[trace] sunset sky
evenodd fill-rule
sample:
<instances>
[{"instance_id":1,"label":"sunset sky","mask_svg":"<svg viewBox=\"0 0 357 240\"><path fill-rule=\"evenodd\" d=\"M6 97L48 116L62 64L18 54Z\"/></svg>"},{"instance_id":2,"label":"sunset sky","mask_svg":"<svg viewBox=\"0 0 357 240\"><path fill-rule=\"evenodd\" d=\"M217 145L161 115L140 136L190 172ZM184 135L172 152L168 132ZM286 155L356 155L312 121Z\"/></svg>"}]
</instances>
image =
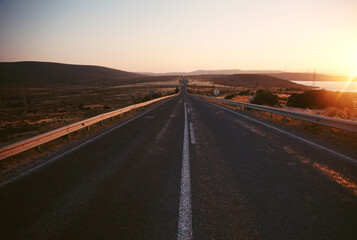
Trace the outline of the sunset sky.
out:
<instances>
[{"instance_id":1,"label":"sunset sky","mask_svg":"<svg viewBox=\"0 0 357 240\"><path fill-rule=\"evenodd\" d=\"M0 61L45 61L66 63L100 65L128 71L147 72L189 71L201 69L223 69L312 71L316 68L316 72L350 75L357 69L357 0L220 0L130 0L126 1L62 0L0 0Z\"/></svg>"}]
</instances>

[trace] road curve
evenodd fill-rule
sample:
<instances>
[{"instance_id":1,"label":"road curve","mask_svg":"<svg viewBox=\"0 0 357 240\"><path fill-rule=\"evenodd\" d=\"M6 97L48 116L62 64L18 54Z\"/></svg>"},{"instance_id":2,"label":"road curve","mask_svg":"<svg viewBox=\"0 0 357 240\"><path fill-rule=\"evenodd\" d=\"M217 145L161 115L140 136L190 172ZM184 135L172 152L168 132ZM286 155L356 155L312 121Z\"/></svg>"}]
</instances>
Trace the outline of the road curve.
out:
<instances>
[{"instance_id":1,"label":"road curve","mask_svg":"<svg viewBox=\"0 0 357 240\"><path fill-rule=\"evenodd\" d=\"M332 155L259 123L248 119L182 92L180 95L166 102L137 118L90 142L43 167L0 188L0 227L2 239L357 239L357 188L354 179L336 170L332 163L346 164L351 176L357 176L357 168Z\"/></svg>"}]
</instances>

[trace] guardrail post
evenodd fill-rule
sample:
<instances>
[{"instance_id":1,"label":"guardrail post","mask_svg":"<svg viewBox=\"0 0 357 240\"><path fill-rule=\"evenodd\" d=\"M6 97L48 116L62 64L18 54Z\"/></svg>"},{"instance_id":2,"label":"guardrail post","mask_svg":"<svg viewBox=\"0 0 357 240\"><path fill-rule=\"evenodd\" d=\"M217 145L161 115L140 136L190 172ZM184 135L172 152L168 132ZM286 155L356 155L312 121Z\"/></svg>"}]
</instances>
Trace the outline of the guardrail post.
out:
<instances>
[{"instance_id":1,"label":"guardrail post","mask_svg":"<svg viewBox=\"0 0 357 240\"><path fill-rule=\"evenodd\" d=\"M273 114L271 112L270 114L270 118L272 121L273 117Z\"/></svg>"},{"instance_id":2,"label":"guardrail post","mask_svg":"<svg viewBox=\"0 0 357 240\"><path fill-rule=\"evenodd\" d=\"M328 127L327 130L327 137L330 137L331 135L331 127Z\"/></svg>"},{"instance_id":3,"label":"guardrail post","mask_svg":"<svg viewBox=\"0 0 357 240\"><path fill-rule=\"evenodd\" d=\"M100 121L100 125L103 126L103 121Z\"/></svg>"},{"instance_id":4,"label":"guardrail post","mask_svg":"<svg viewBox=\"0 0 357 240\"><path fill-rule=\"evenodd\" d=\"M301 123L301 128L304 129L305 129L305 121L302 120Z\"/></svg>"},{"instance_id":5,"label":"guardrail post","mask_svg":"<svg viewBox=\"0 0 357 240\"><path fill-rule=\"evenodd\" d=\"M91 130L90 129L90 126L87 126L87 131Z\"/></svg>"},{"instance_id":6,"label":"guardrail post","mask_svg":"<svg viewBox=\"0 0 357 240\"><path fill-rule=\"evenodd\" d=\"M286 124L286 116L284 116L283 119L284 124Z\"/></svg>"}]
</instances>

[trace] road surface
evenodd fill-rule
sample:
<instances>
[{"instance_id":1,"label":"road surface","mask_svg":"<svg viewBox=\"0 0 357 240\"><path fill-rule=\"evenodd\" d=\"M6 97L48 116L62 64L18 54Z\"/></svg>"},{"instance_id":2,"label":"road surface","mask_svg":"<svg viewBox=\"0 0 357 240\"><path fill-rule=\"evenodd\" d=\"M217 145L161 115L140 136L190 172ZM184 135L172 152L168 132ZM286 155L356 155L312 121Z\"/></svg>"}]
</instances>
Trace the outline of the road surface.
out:
<instances>
[{"instance_id":1,"label":"road surface","mask_svg":"<svg viewBox=\"0 0 357 240\"><path fill-rule=\"evenodd\" d=\"M356 166L310 145L251 119L224 109L189 95L182 91L180 95L123 124L75 149L49 161L47 165L34 170L22 177L0 186L0 229L1 239L357 239L357 188L354 180L335 170L334 164L344 164L351 174L356 176Z\"/></svg>"}]
</instances>

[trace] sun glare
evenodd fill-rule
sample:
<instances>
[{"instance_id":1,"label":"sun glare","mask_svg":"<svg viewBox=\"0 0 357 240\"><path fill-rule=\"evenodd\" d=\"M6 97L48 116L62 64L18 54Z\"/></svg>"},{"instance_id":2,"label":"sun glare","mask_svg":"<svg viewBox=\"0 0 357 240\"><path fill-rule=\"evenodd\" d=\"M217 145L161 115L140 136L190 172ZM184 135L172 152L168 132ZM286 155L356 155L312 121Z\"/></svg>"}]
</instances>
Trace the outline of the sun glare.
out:
<instances>
[{"instance_id":1,"label":"sun glare","mask_svg":"<svg viewBox=\"0 0 357 240\"><path fill-rule=\"evenodd\" d=\"M338 100L341 96L346 90L350 85L352 82L357 76L357 67L356 69L352 75L350 77L346 83L344 87L340 92L337 97Z\"/></svg>"},{"instance_id":2,"label":"sun glare","mask_svg":"<svg viewBox=\"0 0 357 240\"><path fill-rule=\"evenodd\" d=\"M349 79L346 83L345 87L344 87L343 91L347 90L346 89L357 76L357 67L356 69L352 75L351 75Z\"/></svg>"}]
</instances>

